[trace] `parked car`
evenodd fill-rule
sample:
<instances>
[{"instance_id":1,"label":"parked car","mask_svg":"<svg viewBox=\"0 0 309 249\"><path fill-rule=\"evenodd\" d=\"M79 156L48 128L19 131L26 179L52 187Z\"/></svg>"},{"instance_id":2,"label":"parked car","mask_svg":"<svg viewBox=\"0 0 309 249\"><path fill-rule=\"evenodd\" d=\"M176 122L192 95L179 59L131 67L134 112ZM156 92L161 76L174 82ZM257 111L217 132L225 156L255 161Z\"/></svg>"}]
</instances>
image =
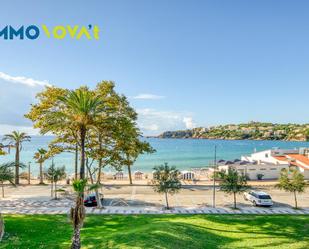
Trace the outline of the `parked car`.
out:
<instances>
[{"instance_id":1,"label":"parked car","mask_svg":"<svg viewBox=\"0 0 309 249\"><path fill-rule=\"evenodd\" d=\"M87 207L91 207L96 206L98 205L96 197L96 194L94 193L90 193L92 194L87 194L89 195L85 196L84 201L84 205ZM103 196L100 192L99 194L101 203L103 204Z\"/></svg>"},{"instance_id":2,"label":"parked car","mask_svg":"<svg viewBox=\"0 0 309 249\"><path fill-rule=\"evenodd\" d=\"M244 199L248 201L252 202L253 205L258 206L272 206L273 204L273 202L270 195L264 192L253 191L249 191L244 193Z\"/></svg>"}]
</instances>

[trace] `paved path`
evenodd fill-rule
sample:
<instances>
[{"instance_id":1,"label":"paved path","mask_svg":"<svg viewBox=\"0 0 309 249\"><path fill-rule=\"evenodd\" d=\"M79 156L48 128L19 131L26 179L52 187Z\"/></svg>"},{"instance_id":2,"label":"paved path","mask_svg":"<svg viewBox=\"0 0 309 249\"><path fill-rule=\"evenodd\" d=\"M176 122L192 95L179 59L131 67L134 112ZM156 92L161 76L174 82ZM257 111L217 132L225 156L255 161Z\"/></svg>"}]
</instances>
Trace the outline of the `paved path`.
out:
<instances>
[{"instance_id":1,"label":"paved path","mask_svg":"<svg viewBox=\"0 0 309 249\"><path fill-rule=\"evenodd\" d=\"M274 207L270 208L256 207L242 207L236 210L226 207L220 207L216 208L208 207L176 207L171 210L166 210L161 207L155 206L142 206L138 207L130 206L108 206L103 209L91 208L86 208L86 212L89 214L123 214L127 215L132 214L254 214L263 215L282 214L305 215L309 215L309 208L300 209L298 210L288 207ZM19 200L15 200L0 202L0 212L4 214L67 214L70 208L74 204L71 200L63 199L58 201L39 201Z\"/></svg>"}]
</instances>

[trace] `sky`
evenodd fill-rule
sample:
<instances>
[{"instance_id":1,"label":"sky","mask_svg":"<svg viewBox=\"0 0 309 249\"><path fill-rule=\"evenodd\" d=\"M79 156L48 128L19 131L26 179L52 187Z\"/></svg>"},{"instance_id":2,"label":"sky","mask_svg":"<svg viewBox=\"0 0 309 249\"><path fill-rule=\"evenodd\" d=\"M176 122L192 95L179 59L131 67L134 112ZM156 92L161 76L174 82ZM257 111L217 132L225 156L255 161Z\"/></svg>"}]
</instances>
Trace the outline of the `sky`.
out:
<instances>
[{"instance_id":1,"label":"sky","mask_svg":"<svg viewBox=\"0 0 309 249\"><path fill-rule=\"evenodd\" d=\"M51 28L57 25L98 25L100 29L100 40L74 39L67 37L61 41L41 35L37 40L5 40L0 36L0 134L4 134L16 129L34 133L31 122L23 117L35 100L35 95L48 84L71 89L84 85L92 87L102 80L115 80L117 92L127 96L131 105L135 108L139 115L138 124L145 135L156 135L164 131L222 124L256 121L283 123L308 123L309 111L308 87L309 83L309 2L297 0L219 0L208 1L204 0L161 0L68 1L23 1L5 0L1 2L0 31L7 25L15 27L44 24Z\"/></svg>"}]
</instances>

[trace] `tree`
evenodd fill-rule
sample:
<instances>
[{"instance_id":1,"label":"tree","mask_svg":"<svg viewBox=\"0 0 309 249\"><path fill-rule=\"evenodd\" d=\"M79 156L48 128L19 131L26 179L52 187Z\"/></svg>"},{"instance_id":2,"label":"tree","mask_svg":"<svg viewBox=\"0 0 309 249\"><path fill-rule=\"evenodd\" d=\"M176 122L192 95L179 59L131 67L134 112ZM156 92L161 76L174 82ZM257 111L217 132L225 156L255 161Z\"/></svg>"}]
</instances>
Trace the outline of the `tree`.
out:
<instances>
[{"instance_id":1,"label":"tree","mask_svg":"<svg viewBox=\"0 0 309 249\"><path fill-rule=\"evenodd\" d=\"M5 155L6 155L6 153L3 149L8 146L4 146L4 145L0 143L0 156Z\"/></svg>"},{"instance_id":2,"label":"tree","mask_svg":"<svg viewBox=\"0 0 309 249\"><path fill-rule=\"evenodd\" d=\"M66 175L65 168L65 166L61 167L54 167L54 164L52 164L48 169L46 174L48 179L49 180L50 180L53 185L54 183L54 189L55 199L57 199L57 182L61 180L65 179Z\"/></svg>"},{"instance_id":3,"label":"tree","mask_svg":"<svg viewBox=\"0 0 309 249\"><path fill-rule=\"evenodd\" d=\"M178 192L181 188L181 183L179 178L180 174L179 170L177 170L175 166L170 167L166 162L164 165L154 167L153 179L152 181L154 190L159 193L164 193L166 202L166 208L169 209L168 197L168 193L172 195Z\"/></svg>"},{"instance_id":4,"label":"tree","mask_svg":"<svg viewBox=\"0 0 309 249\"><path fill-rule=\"evenodd\" d=\"M132 185L132 177L131 168L134 163L140 154L148 153L152 153L156 151L151 147L149 143L145 141L141 141L140 138L141 135L139 130L136 126L135 122L132 122L132 120L127 120L122 122L121 129L120 128L119 138L116 143L117 150L119 150L123 157L122 156L123 163L127 166L130 184Z\"/></svg>"},{"instance_id":5,"label":"tree","mask_svg":"<svg viewBox=\"0 0 309 249\"><path fill-rule=\"evenodd\" d=\"M25 116L34 122L34 127L40 128L41 133L51 132L56 135L62 135L66 133L70 130L76 130L78 135L77 142L79 143L81 159L80 166L80 178L84 180L85 174L85 142L87 134L90 128L95 127L95 121L104 111L105 106L102 100L94 95L92 91L85 87L81 87L75 90L68 90L51 87L48 87L44 92L38 95L39 103L35 105L33 105L31 111ZM53 99L46 99L50 97Z\"/></svg>"},{"instance_id":6,"label":"tree","mask_svg":"<svg viewBox=\"0 0 309 249\"><path fill-rule=\"evenodd\" d=\"M236 195L237 193L241 193L248 189L248 187L246 177L244 174L239 174L238 171L232 168L229 168L227 172L221 172L221 182L219 183L220 187L220 190L230 194L233 194L234 205L234 209L236 209Z\"/></svg>"},{"instance_id":7,"label":"tree","mask_svg":"<svg viewBox=\"0 0 309 249\"><path fill-rule=\"evenodd\" d=\"M117 94L114 89L114 82L110 81L101 81L94 90L90 90L86 87L81 87L75 90L70 90L53 87L48 87L42 92L37 95L38 103L33 105L29 113L24 116L34 121L34 127L39 129L42 134L49 132L53 133L56 137L55 141L53 142L54 146L60 146L62 151L74 151L76 156L79 148L80 160L80 178L84 178L85 174L85 161L86 153L94 159L98 161L98 184L100 181L100 176L103 167L107 165L119 165L126 162L129 168L138 155L146 151L147 142L136 142L140 135L139 131L136 124L137 114L130 106L125 96ZM118 143L123 140L127 138L127 144Z\"/></svg>"},{"instance_id":8,"label":"tree","mask_svg":"<svg viewBox=\"0 0 309 249\"><path fill-rule=\"evenodd\" d=\"M83 195L85 188L87 184L87 180L83 179L73 180L73 188L76 194L77 194L76 198L75 207L72 207L70 211L70 216L73 226L73 231L74 229L72 240L71 249L79 249L81 248L80 237L80 229L82 228L84 219L85 217L85 209L83 201Z\"/></svg>"},{"instance_id":9,"label":"tree","mask_svg":"<svg viewBox=\"0 0 309 249\"><path fill-rule=\"evenodd\" d=\"M102 168L107 165L110 165L117 169L123 166L127 167L129 175L130 184L132 184L132 180L131 167L139 155L145 153L150 153L154 152L149 143L140 140L141 136L141 133L136 123L137 117L137 113L129 104L125 96L117 94L114 89L114 82L110 81L103 81L96 86L95 95L104 100L104 102L107 106L105 114L104 122L97 122L100 124L97 128L97 136L93 137L92 141L98 140L88 148L92 148L92 155L96 155L98 162L98 182L99 184Z\"/></svg>"},{"instance_id":10,"label":"tree","mask_svg":"<svg viewBox=\"0 0 309 249\"><path fill-rule=\"evenodd\" d=\"M43 179L43 163L48 159L47 156L47 150L46 150L42 148L38 149L34 156L34 159L38 160L35 162L39 163L40 169L40 183L38 184L44 184Z\"/></svg>"},{"instance_id":11,"label":"tree","mask_svg":"<svg viewBox=\"0 0 309 249\"><path fill-rule=\"evenodd\" d=\"M91 185L87 185L87 180L85 179L77 179L79 180L74 180L72 184L74 190L76 194L76 198L75 207L71 207L70 212L70 217L72 222L73 228L73 233L72 240L71 249L79 249L81 248L80 237L80 229L82 228L85 217L85 209L83 199L83 194L87 186L89 192L98 188L98 184Z\"/></svg>"},{"instance_id":12,"label":"tree","mask_svg":"<svg viewBox=\"0 0 309 249\"><path fill-rule=\"evenodd\" d=\"M13 167L15 167L15 162L10 162L12 163L8 163L0 164L0 179L2 191L2 196L4 199L4 182L7 181L14 185L14 174L12 168Z\"/></svg>"},{"instance_id":13,"label":"tree","mask_svg":"<svg viewBox=\"0 0 309 249\"><path fill-rule=\"evenodd\" d=\"M25 142L29 142L31 138L30 136L23 132L14 131L10 134L6 134L3 139L4 141L8 141L9 145L15 148L15 184L18 185L19 183L19 177L20 159L20 153L22 149L22 143Z\"/></svg>"},{"instance_id":14,"label":"tree","mask_svg":"<svg viewBox=\"0 0 309 249\"><path fill-rule=\"evenodd\" d=\"M291 169L290 172L290 178L289 175L289 171L285 169L283 169L280 174L279 183L275 186L278 188L294 194L295 207L296 209L298 208L297 199L297 193L301 193L305 191L306 185L304 178L304 176L296 169Z\"/></svg>"}]
</instances>

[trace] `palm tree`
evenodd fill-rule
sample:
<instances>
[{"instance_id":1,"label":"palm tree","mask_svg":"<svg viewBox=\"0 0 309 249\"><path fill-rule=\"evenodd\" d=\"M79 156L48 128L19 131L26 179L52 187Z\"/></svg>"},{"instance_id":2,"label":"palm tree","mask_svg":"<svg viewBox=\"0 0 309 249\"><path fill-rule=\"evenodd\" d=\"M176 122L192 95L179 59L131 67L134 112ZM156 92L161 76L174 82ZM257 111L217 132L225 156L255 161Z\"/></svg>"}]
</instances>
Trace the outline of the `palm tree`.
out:
<instances>
[{"instance_id":1,"label":"palm tree","mask_svg":"<svg viewBox=\"0 0 309 249\"><path fill-rule=\"evenodd\" d=\"M29 142L31 138L31 137L26 134L27 133L16 131L14 131L10 134L6 134L3 139L4 141L8 141L10 146L14 147L15 149L15 183L16 185L19 184L19 177L20 159L20 153L22 149L22 143L25 142Z\"/></svg>"},{"instance_id":2,"label":"palm tree","mask_svg":"<svg viewBox=\"0 0 309 249\"><path fill-rule=\"evenodd\" d=\"M43 164L47 158L47 150L43 149L44 148L39 148L35 154L34 155L34 159L38 160L35 162L39 163L40 169L40 183L38 184L44 184L43 179Z\"/></svg>"},{"instance_id":3,"label":"palm tree","mask_svg":"<svg viewBox=\"0 0 309 249\"><path fill-rule=\"evenodd\" d=\"M99 184L93 184L87 185L87 179L78 179L73 181L72 185L74 190L76 194L76 198L75 207L71 207L70 214L70 218L72 222L74 231L72 239L71 249L79 249L81 248L80 237L80 229L82 228L84 219L86 214L83 199L83 195L86 188L87 186L87 191L94 191L101 187L100 186Z\"/></svg>"},{"instance_id":4,"label":"palm tree","mask_svg":"<svg viewBox=\"0 0 309 249\"><path fill-rule=\"evenodd\" d=\"M78 136L81 160L80 163L80 178L84 180L85 174L85 140L88 130L96 125L96 120L102 113L105 109L103 102L99 98L94 96L87 88L81 88L74 91L70 91L64 96L59 97L60 104L63 108L59 109L59 111L50 113L48 118L48 122L53 126L60 125L69 127L78 131Z\"/></svg>"},{"instance_id":5,"label":"palm tree","mask_svg":"<svg viewBox=\"0 0 309 249\"><path fill-rule=\"evenodd\" d=\"M15 162L10 162L12 163L5 163L0 165L0 180L2 191L2 196L4 199L4 182L7 181L14 185L14 174L11 168L15 166Z\"/></svg>"},{"instance_id":6,"label":"palm tree","mask_svg":"<svg viewBox=\"0 0 309 249\"><path fill-rule=\"evenodd\" d=\"M73 226L74 231L72 239L71 249L79 249L81 248L80 237L80 229L82 228L84 219L85 217L85 209L83 201L83 195L87 182L88 181L84 179L80 179L78 180L74 180L73 183L73 188L77 195L76 200L75 207L72 207L70 211L70 216Z\"/></svg>"},{"instance_id":7,"label":"palm tree","mask_svg":"<svg viewBox=\"0 0 309 249\"><path fill-rule=\"evenodd\" d=\"M237 170L233 168L229 168L227 172L220 172L220 176L221 180L220 185L220 190L227 193L232 194L233 194L234 208L235 209L237 208L236 204L236 195L237 193L241 193L248 189L249 187L247 184L247 180L245 175L243 174L239 174Z\"/></svg>"}]
</instances>

